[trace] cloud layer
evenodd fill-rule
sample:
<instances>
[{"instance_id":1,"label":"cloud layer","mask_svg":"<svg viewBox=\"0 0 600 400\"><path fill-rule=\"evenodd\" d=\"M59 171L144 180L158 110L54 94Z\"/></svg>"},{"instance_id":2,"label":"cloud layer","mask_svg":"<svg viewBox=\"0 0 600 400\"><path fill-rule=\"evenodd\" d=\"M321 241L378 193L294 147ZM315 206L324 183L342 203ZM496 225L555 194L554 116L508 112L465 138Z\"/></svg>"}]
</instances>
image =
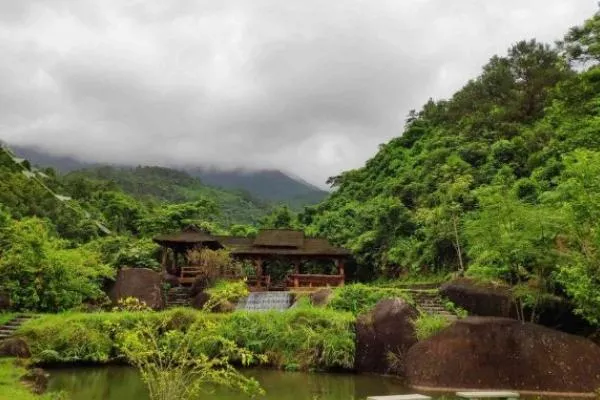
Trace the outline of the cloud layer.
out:
<instances>
[{"instance_id":1,"label":"cloud layer","mask_svg":"<svg viewBox=\"0 0 600 400\"><path fill-rule=\"evenodd\" d=\"M580 23L598 8L593 0L489 0L318 1L238 0L206 1L192 0L23 0L0 2L0 138L17 145L35 145L52 152L95 161L163 165L203 164L223 167L278 168L321 185L329 175L361 165L384 142L399 134L408 110L420 107L429 97L444 98L463 85L495 53L503 54L514 41L534 37L546 41L558 40L570 26Z\"/></svg>"}]
</instances>

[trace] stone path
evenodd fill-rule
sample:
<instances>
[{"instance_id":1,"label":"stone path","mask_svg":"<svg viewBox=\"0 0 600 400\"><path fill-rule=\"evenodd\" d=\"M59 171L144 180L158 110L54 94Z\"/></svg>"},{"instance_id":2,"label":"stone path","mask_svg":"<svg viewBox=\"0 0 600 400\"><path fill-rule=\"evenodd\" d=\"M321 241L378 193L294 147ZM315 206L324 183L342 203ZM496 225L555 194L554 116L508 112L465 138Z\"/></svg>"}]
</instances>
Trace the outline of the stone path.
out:
<instances>
[{"instance_id":1,"label":"stone path","mask_svg":"<svg viewBox=\"0 0 600 400\"><path fill-rule=\"evenodd\" d=\"M166 302L167 308L178 307L187 307L191 305L191 300L192 300L190 296L191 292L191 288L183 286L177 286L169 289L167 293L167 300Z\"/></svg>"},{"instance_id":2,"label":"stone path","mask_svg":"<svg viewBox=\"0 0 600 400\"><path fill-rule=\"evenodd\" d=\"M457 316L445 308L443 299L440 296L437 290L407 289L406 292L410 294L413 299L415 300L416 306L421 312L434 315L440 315L452 320L457 319Z\"/></svg>"},{"instance_id":3,"label":"stone path","mask_svg":"<svg viewBox=\"0 0 600 400\"><path fill-rule=\"evenodd\" d=\"M11 337L18 329L23 323L35 317L34 316L28 315L22 314L24 315L17 315L17 316L0 327L0 340L2 340Z\"/></svg>"}]
</instances>

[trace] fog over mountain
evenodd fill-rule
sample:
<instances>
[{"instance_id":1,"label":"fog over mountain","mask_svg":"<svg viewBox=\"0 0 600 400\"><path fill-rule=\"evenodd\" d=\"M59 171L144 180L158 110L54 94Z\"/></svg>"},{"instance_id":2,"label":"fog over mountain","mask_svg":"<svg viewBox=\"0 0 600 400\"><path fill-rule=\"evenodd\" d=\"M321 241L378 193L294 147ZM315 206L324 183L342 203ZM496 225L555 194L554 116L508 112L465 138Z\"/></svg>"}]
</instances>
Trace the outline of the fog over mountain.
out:
<instances>
[{"instance_id":1,"label":"fog over mountain","mask_svg":"<svg viewBox=\"0 0 600 400\"><path fill-rule=\"evenodd\" d=\"M517 40L532 38L551 42L595 11L597 2L588 0L476 1L471 0L347 1L218 1L26 0L0 2L0 139L22 146L36 146L54 155L74 157L78 161L103 163L265 169L294 174L322 187L327 177L361 165L384 142L400 133L408 110L420 107L429 97L446 97L466 83L494 53L502 53Z\"/></svg>"}]
</instances>

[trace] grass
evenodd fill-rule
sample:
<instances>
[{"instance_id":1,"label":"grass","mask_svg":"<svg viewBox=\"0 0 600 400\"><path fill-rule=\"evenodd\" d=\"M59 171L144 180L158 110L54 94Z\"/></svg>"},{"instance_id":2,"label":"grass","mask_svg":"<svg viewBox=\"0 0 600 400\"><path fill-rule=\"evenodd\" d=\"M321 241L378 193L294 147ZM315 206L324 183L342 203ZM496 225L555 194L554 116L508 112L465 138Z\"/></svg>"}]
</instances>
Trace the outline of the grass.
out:
<instances>
[{"instance_id":1,"label":"grass","mask_svg":"<svg viewBox=\"0 0 600 400\"><path fill-rule=\"evenodd\" d=\"M380 287L371 285L359 284L351 284L336 288L328 307L334 310L339 311L349 312L356 316L370 310L382 299L398 297L404 299L409 303L414 305L414 301L411 296L406 290L388 287Z\"/></svg>"},{"instance_id":2,"label":"grass","mask_svg":"<svg viewBox=\"0 0 600 400\"><path fill-rule=\"evenodd\" d=\"M446 317L439 315L430 314L422 313L414 322L415 329L418 341L423 340L428 338L436 334L450 325L451 323Z\"/></svg>"},{"instance_id":3,"label":"grass","mask_svg":"<svg viewBox=\"0 0 600 400\"><path fill-rule=\"evenodd\" d=\"M418 285L441 284L452 279L452 274L444 273L434 273L426 274L418 273L413 273L394 279L380 279L372 283L373 285L381 287L402 287L412 285Z\"/></svg>"},{"instance_id":4,"label":"grass","mask_svg":"<svg viewBox=\"0 0 600 400\"><path fill-rule=\"evenodd\" d=\"M290 370L324 370L342 368L353 368L355 347L354 316L349 313L306 306L286 311L250 312L240 311L228 314L214 314L186 308L174 309L162 312L104 312L88 314L80 313L68 313L42 316L23 325L17 333L29 343L33 361L48 363L82 362L105 363L122 358L118 338L123 331L135 329L137 323L146 319L165 320L170 330L187 330L194 322L201 321L211 322L203 325L214 327L206 331L205 335L219 335L234 341L238 346L259 354L266 354L269 366Z\"/></svg>"},{"instance_id":5,"label":"grass","mask_svg":"<svg viewBox=\"0 0 600 400\"><path fill-rule=\"evenodd\" d=\"M16 314L14 313L0 313L0 325L4 325L5 324L14 318L15 318Z\"/></svg>"},{"instance_id":6,"label":"grass","mask_svg":"<svg viewBox=\"0 0 600 400\"><path fill-rule=\"evenodd\" d=\"M10 358L0 358L0 400L42 400L59 399L60 395L49 393L50 394L38 395L35 394L19 380L26 373L26 369L15 364L15 360Z\"/></svg>"}]
</instances>

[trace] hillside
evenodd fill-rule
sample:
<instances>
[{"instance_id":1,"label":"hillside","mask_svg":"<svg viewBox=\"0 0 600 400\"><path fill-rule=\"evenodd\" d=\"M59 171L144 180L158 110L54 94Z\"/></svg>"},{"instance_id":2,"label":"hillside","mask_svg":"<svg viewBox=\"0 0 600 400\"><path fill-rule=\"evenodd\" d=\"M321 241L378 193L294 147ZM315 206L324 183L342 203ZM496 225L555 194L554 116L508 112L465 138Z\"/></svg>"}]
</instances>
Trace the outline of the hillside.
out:
<instances>
[{"instance_id":1,"label":"hillside","mask_svg":"<svg viewBox=\"0 0 600 400\"><path fill-rule=\"evenodd\" d=\"M140 200L161 201L176 203L191 202L203 199L208 199L214 202L220 209L219 221L226 226L233 224L248 224L255 223L269 211L269 206L254 199L249 195L241 191L234 192L206 186L199 180L182 171L159 167L138 167L132 168L103 166L74 171L64 176L67 181L82 177L95 180L114 182L124 192Z\"/></svg>"},{"instance_id":2,"label":"hillside","mask_svg":"<svg viewBox=\"0 0 600 400\"><path fill-rule=\"evenodd\" d=\"M288 205L293 209L299 210L306 205L315 205L324 199L328 193L309 183L276 170L263 170L251 171L242 169L226 170L220 170L212 168L189 167L185 170L193 177L198 178L205 184L230 191L245 192L253 198L272 203L279 203ZM11 146L16 154L31 161L33 164L51 167L63 173L67 173L83 169L98 168L103 167L92 160L85 162L80 161L73 157L52 155L41 148L18 146Z\"/></svg>"},{"instance_id":3,"label":"hillside","mask_svg":"<svg viewBox=\"0 0 600 400\"><path fill-rule=\"evenodd\" d=\"M600 289L597 278L600 261L600 74L600 16L596 15L583 26L570 31L562 47L557 48L530 41L517 43L503 56L495 56L483 68L481 75L469 82L449 100L429 101L419 112L410 112L403 134L387 143L364 167L330 178L335 192L324 202L299 217L310 233L324 235L353 250L363 277L388 276L409 273L464 271L475 278L503 281L517 286L522 302L534 307L549 296L567 294L579 306L578 311L592 322L600 322L600 299L590 294ZM581 61L589 61L585 70Z\"/></svg>"},{"instance_id":4,"label":"hillside","mask_svg":"<svg viewBox=\"0 0 600 400\"><path fill-rule=\"evenodd\" d=\"M316 204L325 199L328 193L309 183L297 178L294 178L280 171L274 170L246 171L241 169L228 171L212 169L195 168L188 171L194 176L198 176L205 184L228 189L240 189L246 191L255 197L273 202L286 204L295 209L300 209L306 205Z\"/></svg>"}]
</instances>

